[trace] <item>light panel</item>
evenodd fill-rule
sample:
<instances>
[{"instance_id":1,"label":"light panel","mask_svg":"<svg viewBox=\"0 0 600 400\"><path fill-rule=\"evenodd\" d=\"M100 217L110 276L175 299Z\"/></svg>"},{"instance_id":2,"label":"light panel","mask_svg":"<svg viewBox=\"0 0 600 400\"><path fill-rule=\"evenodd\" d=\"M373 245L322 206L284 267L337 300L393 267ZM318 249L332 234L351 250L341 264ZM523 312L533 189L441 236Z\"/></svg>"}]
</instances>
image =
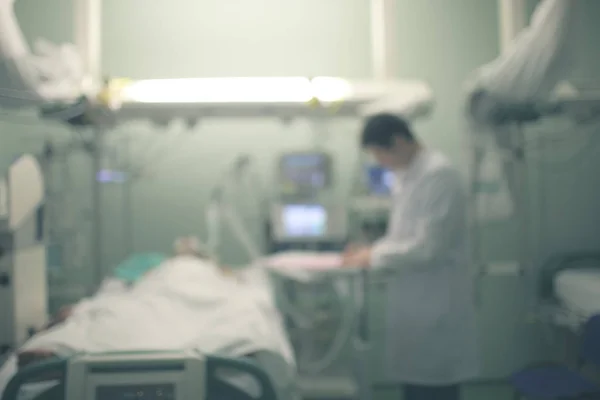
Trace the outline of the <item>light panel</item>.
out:
<instances>
[{"instance_id":1,"label":"light panel","mask_svg":"<svg viewBox=\"0 0 600 400\"><path fill-rule=\"evenodd\" d=\"M120 103L269 103L303 103L315 101L326 103L332 103L345 100L353 94L352 87L350 83L343 79L330 77L319 77L311 79L304 77L269 77L241 78L204 78L182 79L163 79L134 81L120 88L117 96Z\"/></svg>"}]
</instances>

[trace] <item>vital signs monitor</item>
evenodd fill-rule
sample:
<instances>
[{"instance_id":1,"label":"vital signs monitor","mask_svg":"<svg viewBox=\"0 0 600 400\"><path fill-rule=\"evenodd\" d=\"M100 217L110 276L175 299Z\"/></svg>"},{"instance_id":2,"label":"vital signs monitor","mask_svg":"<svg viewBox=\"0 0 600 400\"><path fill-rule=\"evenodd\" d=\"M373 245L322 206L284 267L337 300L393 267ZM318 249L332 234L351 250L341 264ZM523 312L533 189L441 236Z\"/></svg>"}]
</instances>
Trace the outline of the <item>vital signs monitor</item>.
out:
<instances>
[{"instance_id":1,"label":"vital signs monitor","mask_svg":"<svg viewBox=\"0 0 600 400\"><path fill-rule=\"evenodd\" d=\"M367 180L367 184L369 195L380 196L386 196L390 194L392 189L394 179L393 172L387 169L380 166L368 166L366 170Z\"/></svg>"},{"instance_id":2,"label":"vital signs monitor","mask_svg":"<svg viewBox=\"0 0 600 400\"><path fill-rule=\"evenodd\" d=\"M290 238L307 237L319 237L324 236L327 232L327 211L323 205L317 204L287 204L282 206L282 225L286 236Z\"/></svg>"},{"instance_id":3,"label":"vital signs monitor","mask_svg":"<svg viewBox=\"0 0 600 400\"><path fill-rule=\"evenodd\" d=\"M288 194L294 194L309 191L318 191L329 186L330 182L331 164L329 156L323 152L295 152L282 155L280 159L279 178L279 182L283 193Z\"/></svg>"},{"instance_id":4,"label":"vital signs monitor","mask_svg":"<svg viewBox=\"0 0 600 400\"><path fill-rule=\"evenodd\" d=\"M321 203L275 203L271 209L271 217L273 240L277 242L314 242L336 240L340 240L347 235L347 214L344 207L335 206L330 207Z\"/></svg>"}]
</instances>

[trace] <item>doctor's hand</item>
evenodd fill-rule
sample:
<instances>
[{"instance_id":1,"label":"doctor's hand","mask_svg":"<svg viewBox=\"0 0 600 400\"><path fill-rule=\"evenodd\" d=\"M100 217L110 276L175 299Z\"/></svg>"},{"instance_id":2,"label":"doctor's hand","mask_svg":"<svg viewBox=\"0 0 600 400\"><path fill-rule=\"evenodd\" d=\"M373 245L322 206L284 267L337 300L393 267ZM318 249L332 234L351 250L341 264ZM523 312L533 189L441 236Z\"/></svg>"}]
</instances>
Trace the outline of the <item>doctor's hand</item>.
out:
<instances>
[{"instance_id":1,"label":"doctor's hand","mask_svg":"<svg viewBox=\"0 0 600 400\"><path fill-rule=\"evenodd\" d=\"M371 247L367 246L363 246L351 245L344 251L343 256L343 265L347 267L360 267L364 268L368 267L370 262L371 256Z\"/></svg>"}]
</instances>

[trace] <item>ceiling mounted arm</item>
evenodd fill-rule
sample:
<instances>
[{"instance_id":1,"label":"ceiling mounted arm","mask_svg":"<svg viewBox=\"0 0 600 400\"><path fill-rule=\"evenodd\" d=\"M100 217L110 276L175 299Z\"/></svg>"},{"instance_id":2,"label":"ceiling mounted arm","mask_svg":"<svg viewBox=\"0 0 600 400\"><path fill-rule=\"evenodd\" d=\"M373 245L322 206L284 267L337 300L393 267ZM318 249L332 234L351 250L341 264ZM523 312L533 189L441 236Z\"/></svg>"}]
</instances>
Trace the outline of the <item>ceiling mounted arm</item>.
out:
<instances>
[{"instance_id":1,"label":"ceiling mounted arm","mask_svg":"<svg viewBox=\"0 0 600 400\"><path fill-rule=\"evenodd\" d=\"M396 0L370 0L370 6L371 28L371 40L372 74L375 79L385 80L393 78L397 73L397 29L396 21L397 17L396 10Z\"/></svg>"},{"instance_id":2,"label":"ceiling mounted arm","mask_svg":"<svg viewBox=\"0 0 600 400\"><path fill-rule=\"evenodd\" d=\"M81 56L85 75L86 83L97 83L102 77L101 69L102 65L102 42L101 38L102 26L102 0L74 0L74 36L75 44Z\"/></svg>"},{"instance_id":3,"label":"ceiling mounted arm","mask_svg":"<svg viewBox=\"0 0 600 400\"><path fill-rule=\"evenodd\" d=\"M499 26L500 50L502 54L506 53L517 36L522 31L527 27L528 22L526 0L498 0L499 20Z\"/></svg>"}]
</instances>

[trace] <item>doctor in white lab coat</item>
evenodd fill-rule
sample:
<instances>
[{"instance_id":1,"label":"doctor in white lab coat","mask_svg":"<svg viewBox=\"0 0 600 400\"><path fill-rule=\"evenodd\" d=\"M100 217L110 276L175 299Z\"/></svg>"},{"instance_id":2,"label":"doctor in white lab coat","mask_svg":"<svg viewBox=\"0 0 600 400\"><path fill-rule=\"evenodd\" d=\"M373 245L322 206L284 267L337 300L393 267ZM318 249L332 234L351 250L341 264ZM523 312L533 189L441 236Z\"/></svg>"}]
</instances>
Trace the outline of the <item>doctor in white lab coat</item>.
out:
<instances>
[{"instance_id":1,"label":"doctor in white lab coat","mask_svg":"<svg viewBox=\"0 0 600 400\"><path fill-rule=\"evenodd\" d=\"M345 266L353 267L359 265L372 268L374 274L382 274L387 283L386 294L385 369L388 375L384 379L403 384L404 400L459 400L460 384L475 377L478 371L478 350L472 277L468 266L467 198L460 174L442 154L424 147L414 136L408 124L402 119L390 114L378 114L367 121L362 132L361 144L381 165L395 171L395 181L391 214L386 235L369 247L350 245L344 253Z\"/></svg>"}]
</instances>

